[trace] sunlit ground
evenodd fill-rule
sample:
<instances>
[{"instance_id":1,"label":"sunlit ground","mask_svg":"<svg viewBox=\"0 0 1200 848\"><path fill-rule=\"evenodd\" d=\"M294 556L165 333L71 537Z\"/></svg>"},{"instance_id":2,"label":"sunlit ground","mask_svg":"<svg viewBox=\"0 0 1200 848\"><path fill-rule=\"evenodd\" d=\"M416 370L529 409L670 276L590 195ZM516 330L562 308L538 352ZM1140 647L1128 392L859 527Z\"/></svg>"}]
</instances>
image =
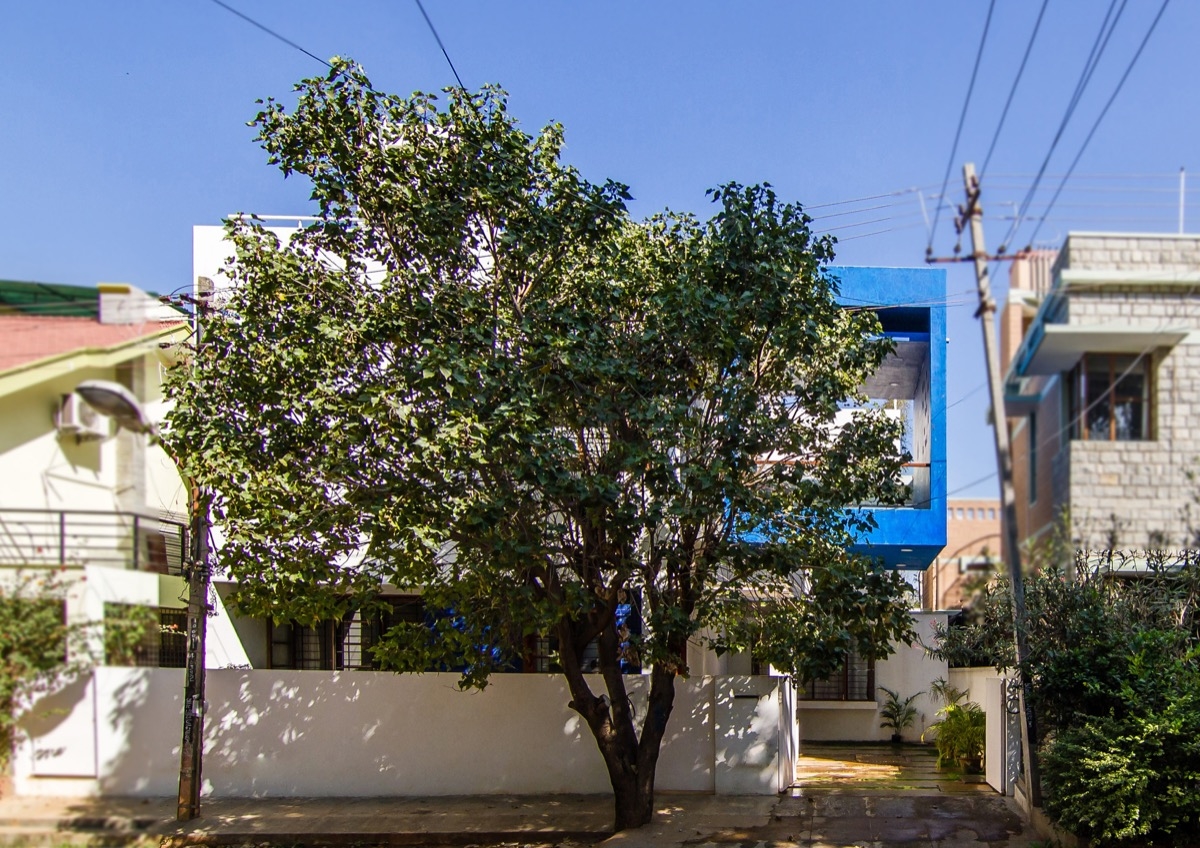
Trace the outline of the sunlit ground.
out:
<instances>
[{"instance_id":1,"label":"sunlit ground","mask_svg":"<svg viewBox=\"0 0 1200 848\"><path fill-rule=\"evenodd\" d=\"M953 793L991 791L981 778L972 775L964 781L960 772L952 769L937 769L936 752L932 746L912 745L865 745L805 742L801 744L801 755L797 761L796 786L801 789L873 789L904 791L936 791Z\"/></svg>"}]
</instances>

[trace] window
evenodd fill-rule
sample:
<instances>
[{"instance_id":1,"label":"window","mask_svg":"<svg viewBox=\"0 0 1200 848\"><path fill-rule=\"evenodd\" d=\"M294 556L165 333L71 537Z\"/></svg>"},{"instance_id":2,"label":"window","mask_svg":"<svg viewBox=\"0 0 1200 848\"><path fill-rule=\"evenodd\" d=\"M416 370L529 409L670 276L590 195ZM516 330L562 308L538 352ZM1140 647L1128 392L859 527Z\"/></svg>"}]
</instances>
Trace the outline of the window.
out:
<instances>
[{"instance_id":1,"label":"window","mask_svg":"<svg viewBox=\"0 0 1200 848\"><path fill-rule=\"evenodd\" d=\"M324 620L310 626L291 621L267 622L270 668L300 670L379 670L381 666L371 650L388 630L401 622L433 628L437 620L446 614L427 610L421 596L388 597L388 608L376 615L364 615L360 612L350 612L341 620ZM616 624L621 641L619 662L622 673L637 674L642 670L636 648L637 637L643 630L637 593L626 596L623 592L616 613ZM513 650L514 660L506 669L512 671L547 672L560 671L555 637L532 635ZM584 652L583 663L585 671L598 671L598 647L593 641ZM462 666L448 667L429 667L429 671L458 671Z\"/></svg>"},{"instance_id":2,"label":"window","mask_svg":"<svg viewBox=\"0 0 1200 848\"><path fill-rule=\"evenodd\" d=\"M975 508L968 508L967 513L968 520L975 521Z\"/></svg>"},{"instance_id":3,"label":"window","mask_svg":"<svg viewBox=\"0 0 1200 848\"><path fill-rule=\"evenodd\" d=\"M400 621L421 623L425 621L425 611L420 596L390 598L390 609L376 617L366 617L360 612L351 612L342 620L323 620L311 626L288 621L277 623L268 620L269 654L269 667L275 669L316 670L370 670L379 668L370 650L385 630Z\"/></svg>"},{"instance_id":4,"label":"window","mask_svg":"<svg viewBox=\"0 0 1200 848\"><path fill-rule=\"evenodd\" d=\"M867 701L875 699L875 663L873 659L863 659L853 652L839 671L824 680L813 681L797 690L797 697L803 700Z\"/></svg>"},{"instance_id":5,"label":"window","mask_svg":"<svg viewBox=\"0 0 1200 848\"><path fill-rule=\"evenodd\" d=\"M1150 357L1146 355L1104 354L1089 353L1084 355L1080 362L1068 375L1064 386L1068 427L1071 439L1102 441L1132 441L1150 439L1150 398L1152 370Z\"/></svg>"},{"instance_id":6,"label":"window","mask_svg":"<svg viewBox=\"0 0 1200 848\"><path fill-rule=\"evenodd\" d=\"M111 630L106 632L105 659L107 665L176 668L186 667L187 649L187 610L183 608L155 608L139 613L142 608L127 604L105 603L105 619L113 625ZM140 638L135 633L129 638L131 626L142 630ZM149 614L145 621L140 617L144 614ZM122 635L117 633L117 628L121 628Z\"/></svg>"},{"instance_id":7,"label":"window","mask_svg":"<svg viewBox=\"0 0 1200 848\"><path fill-rule=\"evenodd\" d=\"M993 521L996 520L996 508L988 508L988 519Z\"/></svg>"},{"instance_id":8,"label":"window","mask_svg":"<svg viewBox=\"0 0 1200 848\"><path fill-rule=\"evenodd\" d=\"M959 520L963 520L964 516L964 509L960 507L956 509L956 518Z\"/></svg>"}]
</instances>

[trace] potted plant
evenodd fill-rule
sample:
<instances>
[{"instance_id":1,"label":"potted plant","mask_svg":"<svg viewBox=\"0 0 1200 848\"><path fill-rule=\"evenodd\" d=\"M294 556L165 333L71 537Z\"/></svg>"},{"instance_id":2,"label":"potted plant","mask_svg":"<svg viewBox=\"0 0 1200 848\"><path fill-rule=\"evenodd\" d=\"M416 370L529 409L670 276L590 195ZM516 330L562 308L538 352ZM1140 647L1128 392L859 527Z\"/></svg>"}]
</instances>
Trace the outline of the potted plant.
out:
<instances>
[{"instance_id":1,"label":"potted plant","mask_svg":"<svg viewBox=\"0 0 1200 848\"><path fill-rule=\"evenodd\" d=\"M937 712L942 718L927 729L937 731L935 742L938 752L938 766L942 767L948 763L957 763L965 773L979 773L982 769L985 748L986 730L986 713L973 701L963 704L951 703Z\"/></svg>"},{"instance_id":2,"label":"potted plant","mask_svg":"<svg viewBox=\"0 0 1200 848\"><path fill-rule=\"evenodd\" d=\"M903 700L896 691L880 686L879 690L887 694L887 698L881 706L882 720L880 726L884 728L889 728L893 730L891 741L896 744L902 741L902 734L905 729L912 725L917 715L917 709L911 704L924 692L918 692Z\"/></svg>"}]
</instances>

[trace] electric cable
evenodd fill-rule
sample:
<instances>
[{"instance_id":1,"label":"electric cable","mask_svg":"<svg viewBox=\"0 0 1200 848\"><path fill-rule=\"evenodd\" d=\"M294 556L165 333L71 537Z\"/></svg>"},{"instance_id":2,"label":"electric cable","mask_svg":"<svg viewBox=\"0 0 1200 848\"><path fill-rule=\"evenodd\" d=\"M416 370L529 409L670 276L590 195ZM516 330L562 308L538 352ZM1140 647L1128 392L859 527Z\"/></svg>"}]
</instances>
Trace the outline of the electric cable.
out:
<instances>
[{"instance_id":1,"label":"electric cable","mask_svg":"<svg viewBox=\"0 0 1200 848\"><path fill-rule=\"evenodd\" d=\"M891 208L895 208L905 204L897 203L887 203L868 207L816 216L810 216L811 221L826 220L832 218L848 216L873 211Z\"/></svg>"},{"instance_id":2,"label":"electric cable","mask_svg":"<svg viewBox=\"0 0 1200 848\"><path fill-rule=\"evenodd\" d=\"M903 230L914 229L923 225L919 222L908 224L856 235L841 237L835 237L837 243L841 243Z\"/></svg>"},{"instance_id":3,"label":"electric cable","mask_svg":"<svg viewBox=\"0 0 1200 848\"><path fill-rule=\"evenodd\" d=\"M979 392L988 387L988 383L986 381L981 383L958 398L954 401L946 405L945 409L948 410L962 403Z\"/></svg>"},{"instance_id":4,"label":"electric cable","mask_svg":"<svg viewBox=\"0 0 1200 848\"><path fill-rule=\"evenodd\" d=\"M986 42L995 5L995 0L990 0L984 27L976 55L973 69L945 172L940 194L944 198L969 106ZM932 255L933 249L933 235L936 231L940 216L941 205L939 203L930 233L927 249L927 255Z\"/></svg>"},{"instance_id":5,"label":"electric cable","mask_svg":"<svg viewBox=\"0 0 1200 848\"><path fill-rule=\"evenodd\" d=\"M1043 0L1035 24L1013 83L1009 93L982 167L980 171L980 182L985 175L1019 84L1024 72L1043 19L1049 0Z\"/></svg>"},{"instance_id":6,"label":"electric cable","mask_svg":"<svg viewBox=\"0 0 1200 848\"><path fill-rule=\"evenodd\" d=\"M332 64L309 51L295 42L239 11L221 0L210 0L212 2L285 44L292 47L324 65L332 70Z\"/></svg>"},{"instance_id":7,"label":"electric cable","mask_svg":"<svg viewBox=\"0 0 1200 848\"><path fill-rule=\"evenodd\" d=\"M1067 106L1048 150L1029 189L1021 203L1017 217L1001 242L1000 250L1002 253L1015 237L1025 214L1043 178L1051 158L1085 91L1124 10L1127 0L1122 0L1119 10L1116 5L1118 0L1111 1Z\"/></svg>"},{"instance_id":8,"label":"electric cable","mask_svg":"<svg viewBox=\"0 0 1200 848\"><path fill-rule=\"evenodd\" d=\"M1107 113L1126 82L1166 10L1170 0L1163 0L1158 12L1152 22L1134 55L1127 66L1117 85L1093 125L1050 201L1045 211L1044 215L1049 213L1054 206L1064 187ZM1029 239L1030 243L1034 240L1041 228L1040 221Z\"/></svg>"},{"instance_id":9,"label":"electric cable","mask_svg":"<svg viewBox=\"0 0 1200 848\"><path fill-rule=\"evenodd\" d=\"M806 210L820 209L880 199L895 197L919 192L929 188L933 188L937 184L931 184L923 186L908 188L885 193L872 195L846 200L810 205L805 207Z\"/></svg>"},{"instance_id":10,"label":"electric cable","mask_svg":"<svg viewBox=\"0 0 1200 848\"><path fill-rule=\"evenodd\" d=\"M464 95L469 95L455 66L438 32L420 0L415 0L416 4L435 39L460 88Z\"/></svg>"}]
</instances>

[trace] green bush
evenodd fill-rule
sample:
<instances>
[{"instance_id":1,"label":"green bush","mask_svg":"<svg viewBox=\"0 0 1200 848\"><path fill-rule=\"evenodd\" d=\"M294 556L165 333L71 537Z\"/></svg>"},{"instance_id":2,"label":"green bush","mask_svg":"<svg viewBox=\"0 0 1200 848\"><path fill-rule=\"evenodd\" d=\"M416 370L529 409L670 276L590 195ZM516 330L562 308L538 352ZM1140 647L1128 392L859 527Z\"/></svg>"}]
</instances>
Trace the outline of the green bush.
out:
<instances>
[{"instance_id":1,"label":"green bush","mask_svg":"<svg viewBox=\"0 0 1200 848\"><path fill-rule=\"evenodd\" d=\"M943 717L925 731L936 731L935 745L938 751L938 766L965 761L978 761L983 759L986 739L986 713L974 702L961 703L951 703L937 712Z\"/></svg>"},{"instance_id":2,"label":"green bush","mask_svg":"<svg viewBox=\"0 0 1200 848\"><path fill-rule=\"evenodd\" d=\"M972 614L956 625L939 629L935 652L952 663L986 661L1030 681L1042 762L1042 785L1046 811L1061 827L1101 845L1200 845L1200 560L1190 550L1177 556L1080 551L1070 580L1054 569L1031 575L1025 580L1028 660L1017 665L1012 650L1012 603L1007 581L999 580L982 594ZM1120 569L1130 561L1149 566L1137 571Z\"/></svg>"},{"instance_id":3,"label":"green bush","mask_svg":"<svg viewBox=\"0 0 1200 848\"><path fill-rule=\"evenodd\" d=\"M1200 842L1200 672L1195 651L1181 659L1170 658L1170 634L1145 633L1131 649L1130 678L1115 695L1123 704L1109 716L1091 717L1055 737L1043 752L1043 782L1046 811L1066 828L1099 844L1149 841L1155 844L1194 845Z\"/></svg>"}]
</instances>

